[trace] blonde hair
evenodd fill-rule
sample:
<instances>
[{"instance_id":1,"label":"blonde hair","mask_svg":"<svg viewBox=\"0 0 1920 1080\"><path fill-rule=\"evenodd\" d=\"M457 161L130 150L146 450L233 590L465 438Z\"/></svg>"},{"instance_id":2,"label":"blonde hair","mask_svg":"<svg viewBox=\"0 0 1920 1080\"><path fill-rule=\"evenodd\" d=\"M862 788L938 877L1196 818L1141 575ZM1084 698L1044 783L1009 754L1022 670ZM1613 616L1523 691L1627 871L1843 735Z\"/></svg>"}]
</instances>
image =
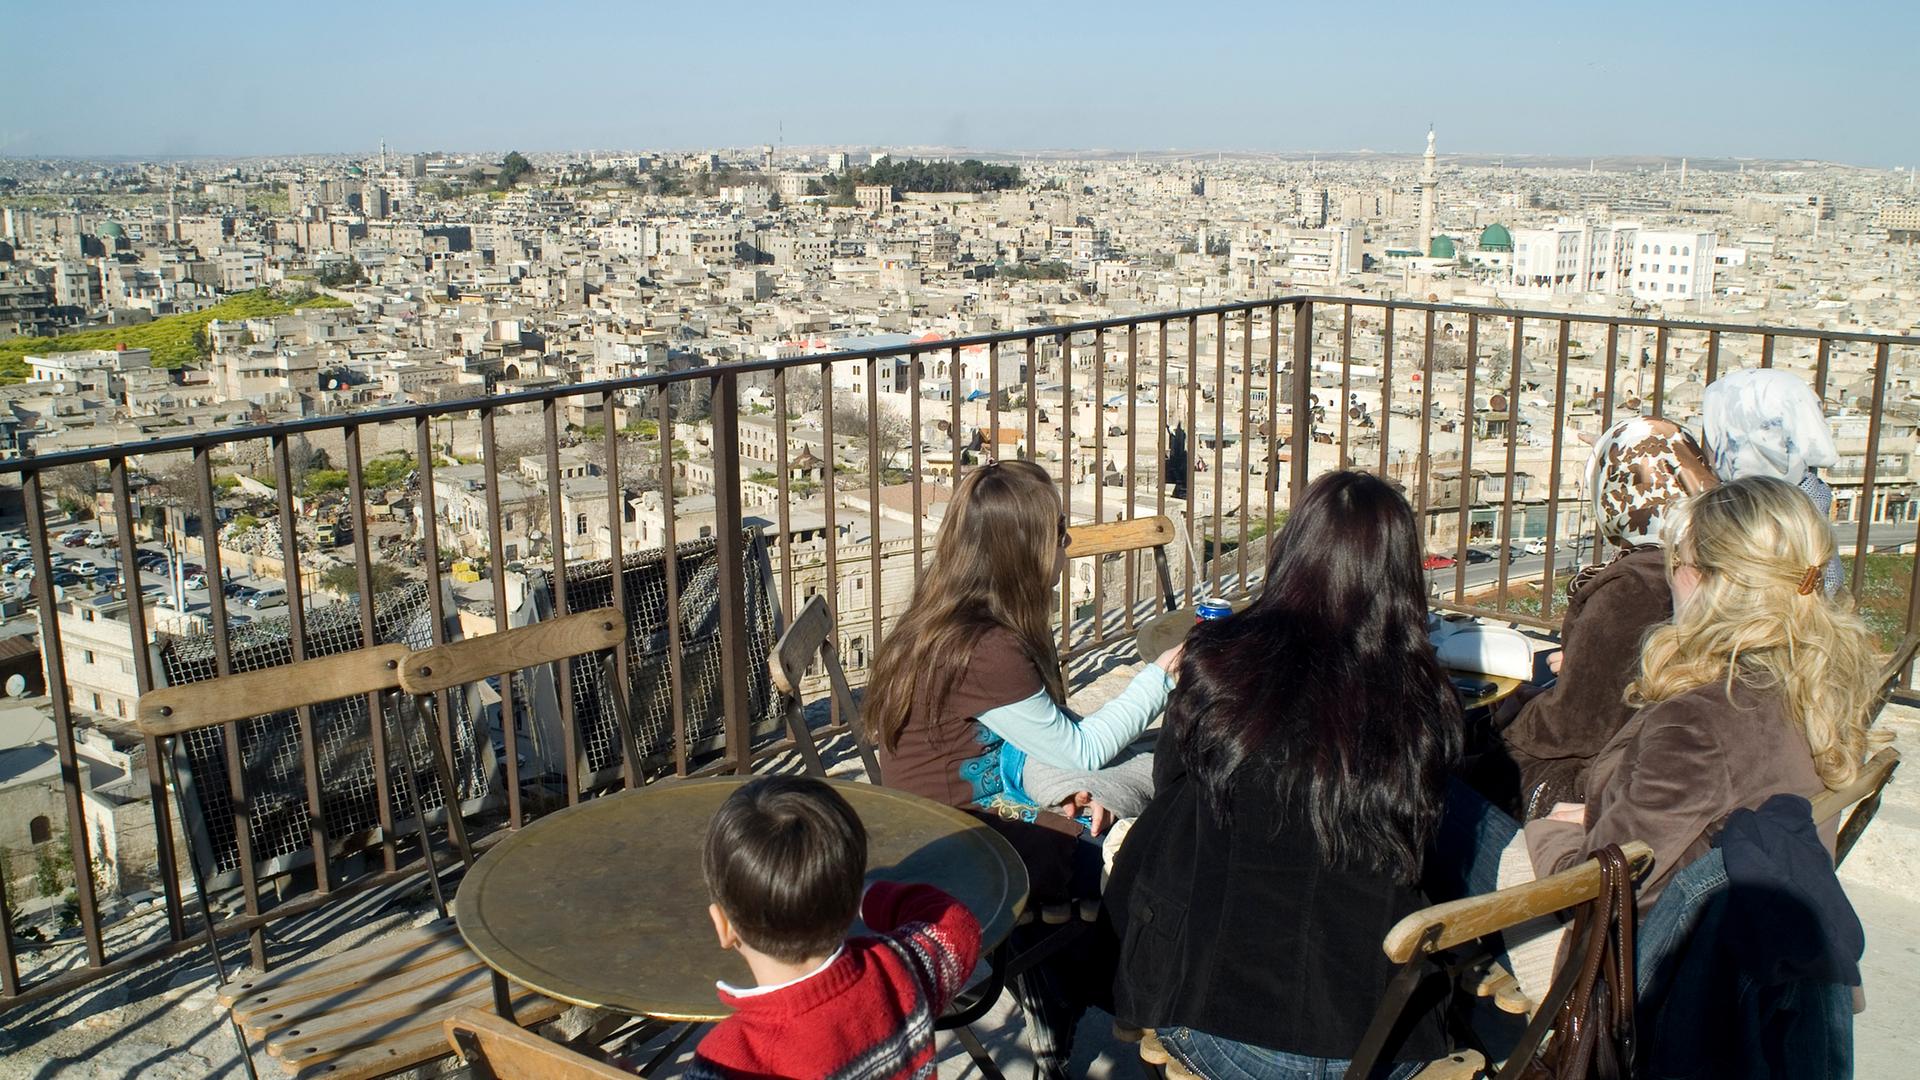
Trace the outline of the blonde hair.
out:
<instances>
[{"instance_id":1,"label":"blonde hair","mask_svg":"<svg viewBox=\"0 0 1920 1080\"><path fill-rule=\"evenodd\" d=\"M1884 733L1869 733L1867 723L1878 689L1878 663L1867 628L1848 601L1829 600L1819 584L1821 570L1836 553L1830 527L1799 489L1767 476L1736 480L1688 500L1669 523L1666 547L1669 576L1682 566L1691 566L1701 575L1697 591L1677 608L1674 620L1649 634L1643 646L1640 675L1626 690L1629 704L1650 705L1717 680L1781 690L1789 717L1805 736L1817 772L1830 788L1854 779L1872 743L1885 741Z\"/></svg>"}]
</instances>

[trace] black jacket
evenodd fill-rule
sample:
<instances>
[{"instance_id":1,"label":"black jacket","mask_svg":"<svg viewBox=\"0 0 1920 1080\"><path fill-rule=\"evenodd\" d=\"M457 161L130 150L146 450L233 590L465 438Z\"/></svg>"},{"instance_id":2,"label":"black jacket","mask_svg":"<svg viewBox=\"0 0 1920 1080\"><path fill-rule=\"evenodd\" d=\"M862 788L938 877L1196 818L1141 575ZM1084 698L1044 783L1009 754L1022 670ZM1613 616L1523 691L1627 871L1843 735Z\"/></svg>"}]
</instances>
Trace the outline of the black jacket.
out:
<instances>
[{"instance_id":1,"label":"black jacket","mask_svg":"<svg viewBox=\"0 0 1920 1080\"><path fill-rule=\"evenodd\" d=\"M1136 1026L1187 1026L1223 1038L1317 1058L1346 1059L1354 1055L1394 969L1382 951L1383 936L1399 919L1427 904L1423 893L1381 875L1327 869L1303 807L1281 807L1270 783L1251 779L1239 784L1230 829L1218 826L1170 740L1163 740L1155 761L1156 796L1126 837L1102 903L1122 941L1115 991L1117 1017ZM1407 1038L1388 1054L1399 1060L1441 1057L1447 1049L1437 1007L1415 1006L1403 1028Z\"/></svg>"},{"instance_id":2,"label":"black jacket","mask_svg":"<svg viewBox=\"0 0 1920 1080\"><path fill-rule=\"evenodd\" d=\"M1647 920L1650 926L1678 920L1689 928L1670 952L1643 958L1650 966L1638 1004L1643 1076L1650 1078L1838 1078L1852 1076L1852 987L1859 985L1858 961L1864 950L1863 928L1838 882L1804 797L1782 794L1771 798L1757 810L1736 810L1714 842L1724 862L1724 884L1702 896L1676 895L1670 902L1695 906L1689 912L1664 911L1671 899L1664 895Z\"/></svg>"}]
</instances>

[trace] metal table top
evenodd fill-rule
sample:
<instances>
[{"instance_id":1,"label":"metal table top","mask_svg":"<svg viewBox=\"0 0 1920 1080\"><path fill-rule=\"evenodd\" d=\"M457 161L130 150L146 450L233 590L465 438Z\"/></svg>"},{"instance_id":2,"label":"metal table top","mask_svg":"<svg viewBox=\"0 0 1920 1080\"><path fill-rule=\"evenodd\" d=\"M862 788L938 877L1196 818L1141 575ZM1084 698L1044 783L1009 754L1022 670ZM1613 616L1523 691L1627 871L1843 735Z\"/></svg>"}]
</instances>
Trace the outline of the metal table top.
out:
<instances>
[{"instance_id":1,"label":"metal table top","mask_svg":"<svg viewBox=\"0 0 1920 1080\"><path fill-rule=\"evenodd\" d=\"M1136 645L1142 658L1150 662L1185 639L1195 622L1195 610L1191 607L1184 607L1152 617L1142 623L1136 633ZM1470 710L1483 709L1497 704L1514 693L1524 684L1522 680L1500 676L1447 669L1450 673L1482 679L1493 684L1492 689L1475 697L1461 697L1462 709ZM1251 603L1250 597L1232 600L1233 611L1239 612Z\"/></svg>"},{"instance_id":2,"label":"metal table top","mask_svg":"<svg viewBox=\"0 0 1920 1080\"><path fill-rule=\"evenodd\" d=\"M588 801L538 820L500 842L470 869L456 895L456 922L465 941L487 965L528 987L561 1001L671 1020L716 1020L728 1013L715 996L715 979L751 986L752 976L738 953L718 948L708 912L701 858L709 819L743 777L664 782ZM869 879L933 883L963 901L982 923L984 951L1003 940L1024 907L1029 881L1013 848L986 824L968 814L906 793L863 783L833 781L862 819L869 836Z\"/></svg>"}]
</instances>

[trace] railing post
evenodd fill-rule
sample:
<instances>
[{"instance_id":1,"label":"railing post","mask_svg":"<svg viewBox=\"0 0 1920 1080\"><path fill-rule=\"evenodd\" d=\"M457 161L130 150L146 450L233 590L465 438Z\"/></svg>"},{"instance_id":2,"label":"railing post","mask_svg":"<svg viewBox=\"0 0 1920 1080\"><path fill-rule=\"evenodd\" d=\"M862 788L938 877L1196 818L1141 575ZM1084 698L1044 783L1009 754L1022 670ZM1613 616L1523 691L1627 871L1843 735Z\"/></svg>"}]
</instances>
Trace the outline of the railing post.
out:
<instances>
[{"instance_id":1,"label":"railing post","mask_svg":"<svg viewBox=\"0 0 1920 1080\"><path fill-rule=\"evenodd\" d=\"M1313 305L1311 301L1302 301L1296 304L1293 337L1294 364L1292 387L1293 424L1289 440L1291 455L1289 507L1295 506L1303 495L1309 479L1309 459L1312 445L1311 374L1313 319Z\"/></svg>"},{"instance_id":2,"label":"railing post","mask_svg":"<svg viewBox=\"0 0 1920 1080\"><path fill-rule=\"evenodd\" d=\"M712 397L715 472L716 530L720 545L718 568L723 703L728 754L736 772L743 775L751 772L752 752L748 722L749 702L746 649L747 639L745 576L747 569L739 548L744 526L742 513L737 375L729 372L715 376Z\"/></svg>"},{"instance_id":3,"label":"railing post","mask_svg":"<svg viewBox=\"0 0 1920 1080\"><path fill-rule=\"evenodd\" d=\"M68 841L75 881L76 904L90 965L97 968L106 962L92 874L90 833L87 829L73 727L73 718L56 600L51 580L53 572L40 472L31 470L23 476L26 528L36 571L31 584L39 608L41 644L67 813Z\"/></svg>"}]
</instances>

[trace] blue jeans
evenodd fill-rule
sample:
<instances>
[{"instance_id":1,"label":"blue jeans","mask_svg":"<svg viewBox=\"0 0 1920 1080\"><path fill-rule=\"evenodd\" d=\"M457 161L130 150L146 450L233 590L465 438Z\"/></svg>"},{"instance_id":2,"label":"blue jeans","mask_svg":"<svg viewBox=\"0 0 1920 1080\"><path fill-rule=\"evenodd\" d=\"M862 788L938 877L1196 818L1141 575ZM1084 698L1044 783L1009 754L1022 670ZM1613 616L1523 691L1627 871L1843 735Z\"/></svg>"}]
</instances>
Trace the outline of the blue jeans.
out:
<instances>
[{"instance_id":1,"label":"blue jeans","mask_svg":"<svg viewBox=\"0 0 1920 1080\"><path fill-rule=\"evenodd\" d=\"M1448 782L1442 818L1433 841L1433 856L1428 865L1425 883L1434 902L1453 900L1497 891L1501 854L1522 828L1520 823L1493 805L1465 783L1455 779Z\"/></svg>"},{"instance_id":2,"label":"blue jeans","mask_svg":"<svg viewBox=\"0 0 1920 1080\"><path fill-rule=\"evenodd\" d=\"M1193 1071L1210 1080L1341 1080L1346 1073L1349 1060L1315 1058L1232 1041L1184 1027L1157 1029L1157 1035L1166 1050ZM1388 1075L1389 1080L1406 1080L1416 1074L1425 1063L1419 1062L1394 1063Z\"/></svg>"}]
</instances>

